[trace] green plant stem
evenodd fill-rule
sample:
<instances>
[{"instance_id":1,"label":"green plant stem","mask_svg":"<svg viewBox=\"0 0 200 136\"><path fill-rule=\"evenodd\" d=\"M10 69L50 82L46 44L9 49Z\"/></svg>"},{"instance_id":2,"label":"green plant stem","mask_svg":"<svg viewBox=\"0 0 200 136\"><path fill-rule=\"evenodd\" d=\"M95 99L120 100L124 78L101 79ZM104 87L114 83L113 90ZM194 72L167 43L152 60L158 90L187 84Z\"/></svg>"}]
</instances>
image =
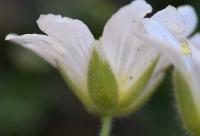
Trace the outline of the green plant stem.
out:
<instances>
[{"instance_id":1,"label":"green plant stem","mask_svg":"<svg viewBox=\"0 0 200 136\"><path fill-rule=\"evenodd\" d=\"M100 136L109 136L110 134L112 122L112 117L108 116L104 116L103 118L102 116L102 126L100 134Z\"/></svg>"}]
</instances>

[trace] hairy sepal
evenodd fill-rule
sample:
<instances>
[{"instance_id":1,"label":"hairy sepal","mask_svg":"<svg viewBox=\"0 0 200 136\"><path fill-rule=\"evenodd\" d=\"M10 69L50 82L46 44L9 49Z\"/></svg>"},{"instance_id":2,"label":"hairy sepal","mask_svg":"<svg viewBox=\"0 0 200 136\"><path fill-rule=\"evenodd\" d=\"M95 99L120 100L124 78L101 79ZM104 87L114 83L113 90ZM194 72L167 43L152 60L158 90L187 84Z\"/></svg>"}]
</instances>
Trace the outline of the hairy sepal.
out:
<instances>
[{"instance_id":1,"label":"hairy sepal","mask_svg":"<svg viewBox=\"0 0 200 136\"><path fill-rule=\"evenodd\" d=\"M97 113L101 115L110 115L114 114L118 105L118 86L117 81L112 71L110 66L106 60L100 56L96 50L97 49L94 49L91 56L89 64L88 74L88 78L87 80L88 84L88 88L89 94L96 108Z\"/></svg>"},{"instance_id":2,"label":"hairy sepal","mask_svg":"<svg viewBox=\"0 0 200 136\"><path fill-rule=\"evenodd\" d=\"M193 91L191 85L183 74L179 71L174 71L174 79L173 81L175 89L174 90L176 101L177 109L182 120L184 127L188 130L195 136L199 136L200 134L200 111L198 106L200 106L200 105L195 102L194 95L196 94L193 94L194 90Z\"/></svg>"}]
</instances>

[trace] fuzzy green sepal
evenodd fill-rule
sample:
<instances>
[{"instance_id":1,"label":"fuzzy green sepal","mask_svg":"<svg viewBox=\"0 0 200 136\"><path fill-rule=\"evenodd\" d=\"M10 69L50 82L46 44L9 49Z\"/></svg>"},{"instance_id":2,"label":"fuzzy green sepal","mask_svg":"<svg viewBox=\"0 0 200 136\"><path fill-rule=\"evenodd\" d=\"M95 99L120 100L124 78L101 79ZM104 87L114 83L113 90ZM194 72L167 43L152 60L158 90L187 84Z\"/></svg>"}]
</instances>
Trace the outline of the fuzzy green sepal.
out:
<instances>
[{"instance_id":1,"label":"fuzzy green sepal","mask_svg":"<svg viewBox=\"0 0 200 136\"><path fill-rule=\"evenodd\" d=\"M112 115L115 111L118 105L118 85L115 77L109 65L105 59L101 58L97 51L94 49L90 60L88 74L88 88L89 94L96 108L97 112L98 113L102 115Z\"/></svg>"},{"instance_id":2,"label":"fuzzy green sepal","mask_svg":"<svg viewBox=\"0 0 200 136\"><path fill-rule=\"evenodd\" d=\"M200 105L195 102L194 95L194 90L192 90L192 88L184 75L179 71L175 71L174 74L174 84L175 88L174 90L176 101L178 111L182 120L183 124L187 130L188 129L194 136L200 136L200 111L198 106L200 106ZM198 89L197 91L199 91Z\"/></svg>"}]
</instances>

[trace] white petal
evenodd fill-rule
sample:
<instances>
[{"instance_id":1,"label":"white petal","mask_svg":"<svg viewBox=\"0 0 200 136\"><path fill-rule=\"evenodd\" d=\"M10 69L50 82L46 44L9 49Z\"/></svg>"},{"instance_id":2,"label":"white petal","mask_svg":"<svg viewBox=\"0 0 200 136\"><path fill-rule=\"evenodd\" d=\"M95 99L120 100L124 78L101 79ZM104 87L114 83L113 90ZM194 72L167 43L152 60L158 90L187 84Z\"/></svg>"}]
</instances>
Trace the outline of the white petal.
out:
<instances>
[{"instance_id":1,"label":"white petal","mask_svg":"<svg viewBox=\"0 0 200 136\"><path fill-rule=\"evenodd\" d=\"M129 52L128 51L126 55L125 49L126 51L131 50L132 47L127 47L129 46L127 41L131 39L132 23L136 20L143 18L147 13L151 12L152 9L151 6L144 1L142 0L137 0L135 1L134 1L130 4L122 8L112 16L105 26L104 29L102 39L102 44L105 49L105 51L107 54L111 64L113 68L116 73L120 73L119 72L122 66L122 61L127 61L128 56Z\"/></svg>"},{"instance_id":2,"label":"white petal","mask_svg":"<svg viewBox=\"0 0 200 136\"><path fill-rule=\"evenodd\" d=\"M178 7L178 12L180 12L184 19L185 25L185 30L183 34L185 36L189 36L193 33L197 26L198 20L197 14L196 13L193 7L188 5L184 6L182 6Z\"/></svg>"},{"instance_id":3,"label":"white petal","mask_svg":"<svg viewBox=\"0 0 200 136\"><path fill-rule=\"evenodd\" d=\"M157 21L150 19L145 19L142 21L136 22L135 29L135 35L139 37L141 40L146 42L146 44L155 48L165 55L172 63L180 67L186 64L183 64L181 50L181 43L164 27Z\"/></svg>"},{"instance_id":4,"label":"white petal","mask_svg":"<svg viewBox=\"0 0 200 136\"><path fill-rule=\"evenodd\" d=\"M131 49L128 48L124 51L121 64L121 69L118 76L121 83L128 88L124 88L127 89L134 83L134 82L138 80L138 79L143 73L158 56L158 54L157 50L156 50L150 46L137 42L134 43L133 41L135 40L136 42L136 37L132 42L126 44L134 44ZM131 46L132 45L128 46L126 47L131 47ZM121 81L125 81L126 82L121 82Z\"/></svg>"},{"instance_id":5,"label":"white petal","mask_svg":"<svg viewBox=\"0 0 200 136\"><path fill-rule=\"evenodd\" d=\"M158 73L158 71L154 73L151 79L148 83L146 87L145 88L144 92L143 93L140 97L142 97L146 95L150 94L154 91L155 91L158 86L163 80L165 76L165 71L159 71Z\"/></svg>"},{"instance_id":6,"label":"white petal","mask_svg":"<svg viewBox=\"0 0 200 136\"><path fill-rule=\"evenodd\" d=\"M196 77L197 82L199 82L200 80L200 49L199 49L194 46L192 46L190 47L192 56L193 69L192 70L194 74L192 75ZM200 85L199 86L200 88Z\"/></svg>"},{"instance_id":7,"label":"white petal","mask_svg":"<svg viewBox=\"0 0 200 136\"><path fill-rule=\"evenodd\" d=\"M142 42L135 37L132 32L133 26L132 28L133 24L134 21L142 19L147 13L150 13L152 9L151 6L144 1L142 0L137 0L135 1L134 1L130 4L122 8L116 13L115 13L107 23L104 29L103 35L101 39L103 48L104 48L105 52L113 70L120 84L120 87L124 89L122 90L126 90L134 83L132 82L136 81L143 72L156 57L157 55L156 51L150 47L147 47L142 44Z\"/></svg>"},{"instance_id":8,"label":"white petal","mask_svg":"<svg viewBox=\"0 0 200 136\"><path fill-rule=\"evenodd\" d=\"M72 71L74 69L78 69L77 73L81 73L81 78L77 81L82 80L84 81L84 83L77 83L78 87L82 84L84 85L84 89L87 90L86 86L87 84L87 77L88 65L91 52L93 47L93 43L95 40L93 36L87 26L82 22L78 20L73 19L66 17L62 17L59 15L48 14L50 15L41 15L37 22L40 29L45 32L48 36L62 46L66 53L65 52L64 56L70 58L77 65L74 67L72 67ZM77 79L76 74L72 73L69 72L67 68L63 70L67 71L65 72L71 77L69 78L73 79L75 83ZM66 62L67 63L64 63L65 67L68 67L68 62ZM62 66L63 67L63 63Z\"/></svg>"},{"instance_id":9,"label":"white petal","mask_svg":"<svg viewBox=\"0 0 200 136\"><path fill-rule=\"evenodd\" d=\"M93 42L94 42L94 38L87 26L82 22L78 20L73 19L66 17L61 17L60 15L56 15L51 14L47 15L41 15L39 19L37 21L39 28L43 31L50 37L56 41L61 45L67 50L73 50L74 54L72 55L75 57L79 57L80 61L83 59L89 59L90 54Z\"/></svg>"},{"instance_id":10,"label":"white petal","mask_svg":"<svg viewBox=\"0 0 200 136\"><path fill-rule=\"evenodd\" d=\"M195 47L196 46L191 46L190 49L191 49L192 57L192 69L189 71L185 71L186 75L185 73L185 76L188 82L192 88L192 90L191 90L193 93L194 100L196 100L197 104L199 104L200 96L200 83L199 85L200 77L200 50Z\"/></svg>"},{"instance_id":11,"label":"white petal","mask_svg":"<svg viewBox=\"0 0 200 136\"><path fill-rule=\"evenodd\" d=\"M43 35L36 34L28 35L30 34L19 36L15 34L10 34L6 36L6 40L8 40L20 45L33 51L44 59L48 62L54 66L56 66L55 58L56 54L49 45L52 44L47 36Z\"/></svg>"},{"instance_id":12,"label":"white petal","mask_svg":"<svg viewBox=\"0 0 200 136\"><path fill-rule=\"evenodd\" d=\"M160 58L156 68L155 71L154 75L156 73L157 76L157 73L161 73L161 71L167 71L165 70L171 66L169 65L172 65L171 61L168 59L169 58L164 55L166 54L160 54Z\"/></svg>"},{"instance_id":13,"label":"white petal","mask_svg":"<svg viewBox=\"0 0 200 136\"><path fill-rule=\"evenodd\" d=\"M88 65L84 63L87 61L82 62L82 63L75 58L70 54L73 50L68 51L66 50L59 44L53 39L45 35L32 34L28 34L20 36L14 35L11 34L6 37L6 40L8 40L18 44L33 51L37 54L43 58L51 64L56 67L58 63L65 67L63 69L69 77L72 82L79 87L81 86L81 90L85 90L87 89L86 84L86 79L87 71L86 73L87 66Z\"/></svg>"},{"instance_id":14,"label":"white petal","mask_svg":"<svg viewBox=\"0 0 200 136\"><path fill-rule=\"evenodd\" d=\"M144 91L144 94L151 93L152 91L156 91L155 90L158 86L163 80L165 76L166 70L171 65L171 61L163 54L160 54L160 58L158 63L155 69L151 79L150 80Z\"/></svg>"},{"instance_id":15,"label":"white petal","mask_svg":"<svg viewBox=\"0 0 200 136\"><path fill-rule=\"evenodd\" d=\"M148 34L146 38L148 38L152 40L152 41L156 41L164 44L160 45L160 46L164 46L165 44L166 48L168 48L175 51L180 52L181 47L180 46L180 42L164 27L158 22L151 19L144 19L143 24L144 22L144 28L147 33ZM154 45L157 46L157 45L158 44Z\"/></svg>"},{"instance_id":16,"label":"white petal","mask_svg":"<svg viewBox=\"0 0 200 136\"><path fill-rule=\"evenodd\" d=\"M198 33L196 34L189 39L193 46L194 46L199 49L200 49L200 33Z\"/></svg>"},{"instance_id":17,"label":"white petal","mask_svg":"<svg viewBox=\"0 0 200 136\"><path fill-rule=\"evenodd\" d=\"M172 6L168 6L168 7L158 12L154 15L151 18L158 21L163 25L172 33L176 35L183 33L185 29L184 19L180 13L178 12L176 8Z\"/></svg>"}]
</instances>

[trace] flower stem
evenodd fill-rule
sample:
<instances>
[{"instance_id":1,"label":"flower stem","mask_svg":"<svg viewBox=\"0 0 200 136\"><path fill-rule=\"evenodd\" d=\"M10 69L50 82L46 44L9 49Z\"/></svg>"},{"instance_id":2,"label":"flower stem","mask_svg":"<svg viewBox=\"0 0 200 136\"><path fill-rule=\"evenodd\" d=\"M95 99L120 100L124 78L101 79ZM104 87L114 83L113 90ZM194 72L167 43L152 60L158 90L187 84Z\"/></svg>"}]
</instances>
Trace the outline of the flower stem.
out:
<instances>
[{"instance_id":1,"label":"flower stem","mask_svg":"<svg viewBox=\"0 0 200 136\"><path fill-rule=\"evenodd\" d=\"M112 117L108 116L104 116L103 118L102 116L102 126L100 134L100 136L109 136L110 134L112 122Z\"/></svg>"}]
</instances>

